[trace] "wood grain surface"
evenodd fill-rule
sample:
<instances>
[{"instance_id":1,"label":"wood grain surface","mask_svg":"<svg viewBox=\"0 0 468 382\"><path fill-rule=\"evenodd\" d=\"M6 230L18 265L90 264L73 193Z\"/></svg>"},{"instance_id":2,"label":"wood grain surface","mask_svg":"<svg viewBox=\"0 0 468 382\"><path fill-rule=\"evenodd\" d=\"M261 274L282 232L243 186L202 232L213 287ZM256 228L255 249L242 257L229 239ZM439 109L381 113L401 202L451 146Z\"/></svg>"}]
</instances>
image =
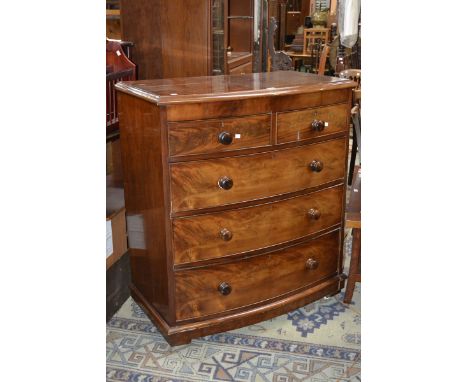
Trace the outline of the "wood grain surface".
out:
<instances>
[{"instance_id":1,"label":"wood grain surface","mask_svg":"<svg viewBox=\"0 0 468 382\"><path fill-rule=\"evenodd\" d=\"M296 239L341 223L343 185L334 187L294 198L247 208L242 208L218 213L206 214L173 220L173 240L174 264L180 264L222 257L266 247ZM318 220L311 219L308 215L308 211L313 208L320 211L320 216ZM220 234L223 229L228 230L232 236L228 241Z\"/></svg>"},{"instance_id":2,"label":"wood grain surface","mask_svg":"<svg viewBox=\"0 0 468 382\"><path fill-rule=\"evenodd\" d=\"M279 251L226 264L206 267L193 270L180 271L175 273L176 283L176 319L181 320L213 314L271 299L314 283L336 274L340 239L340 231L336 230L328 234L306 243ZM233 291L227 295L222 295L218 290L218 286L224 282L228 283ZM306 263L309 258L318 262L318 267L314 270L306 268Z\"/></svg>"},{"instance_id":3,"label":"wood grain surface","mask_svg":"<svg viewBox=\"0 0 468 382\"><path fill-rule=\"evenodd\" d=\"M309 188L334 180L345 178L344 169L346 140L342 138L316 144L252 155L171 164L171 179L172 211L179 211L203 208L262 198ZM219 187L218 182L223 177L230 177L233 181L233 188L226 190ZM309 164L316 159L323 163L323 170L319 172L310 171Z\"/></svg>"},{"instance_id":4,"label":"wood grain surface","mask_svg":"<svg viewBox=\"0 0 468 382\"><path fill-rule=\"evenodd\" d=\"M237 118L229 118L201 121L197 121L174 123L169 123L169 153L173 156L237 150L239 149L266 146L270 145L271 115L265 114L266 115L248 116ZM232 143L225 145L219 142L219 136L222 132L226 132L232 135Z\"/></svg>"},{"instance_id":5,"label":"wood grain surface","mask_svg":"<svg viewBox=\"0 0 468 382\"><path fill-rule=\"evenodd\" d=\"M186 343L195 337L232 329L264 320L304 305L324 296L336 293L343 287L342 256L348 137L348 109L351 104L352 81L301 73L276 72L214 77L179 78L121 83L116 86L118 93L128 239L132 273L132 294L171 345ZM318 117L329 123L323 131L315 122L317 134L308 130L313 118ZM172 11L180 5L176 5L164 7ZM180 52L180 45L176 44L173 52ZM241 135L237 142L231 133ZM182 65L174 69L186 71ZM204 39L200 34L193 39ZM167 61L156 65L166 66Z\"/></svg>"},{"instance_id":6,"label":"wood grain surface","mask_svg":"<svg viewBox=\"0 0 468 382\"><path fill-rule=\"evenodd\" d=\"M288 96L307 93L309 97L328 93L332 91L343 90L342 96L347 97L351 88L356 87L356 83L348 79L329 76L321 76L293 71L277 71L265 73L254 73L242 75L226 75L180 78L170 78L142 81L131 81L121 82L116 85L116 89L160 105L169 105L189 103L228 101L259 97L267 97Z\"/></svg>"},{"instance_id":7,"label":"wood grain surface","mask_svg":"<svg viewBox=\"0 0 468 382\"><path fill-rule=\"evenodd\" d=\"M160 159L164 151L163 138L164 132L160 126L160 110L150 103L125 94L119 93L119 118L120 122L125 201L132 281L145 296L158 310L165 319L171 322L170 275L167 271L168 262L167 251L171 250L166 245L166 225L167 213L165 207L165 185L167 181L164 175L164 162Z\"/></svg>"},{"instance_id":8,"label":"wood grain surface","mask_svg":"<svg viewBox=\"0 0 468 382\"><path fill-rule=\"evenodd\" d=\"M349 110L349 104L341 104L332 106L295 111L283 113L278 113L277 118L277 139L278 143L294 142L326 135L343 131L349 128L347 125ZM326 122L327 124L322 131L314 131L310 124L315 120Z\"/></svg>"}]
</instances>

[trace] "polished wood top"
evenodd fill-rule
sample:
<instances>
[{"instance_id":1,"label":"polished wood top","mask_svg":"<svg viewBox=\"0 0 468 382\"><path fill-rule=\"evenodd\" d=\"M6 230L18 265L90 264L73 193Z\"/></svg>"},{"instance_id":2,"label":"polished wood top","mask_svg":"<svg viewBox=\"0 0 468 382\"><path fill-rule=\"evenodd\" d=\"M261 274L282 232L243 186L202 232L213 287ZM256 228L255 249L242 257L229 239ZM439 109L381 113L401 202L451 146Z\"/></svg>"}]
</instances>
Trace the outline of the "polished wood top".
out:
<instances>
[{"instance_id":1,"label":"polished wood top","mask_svg":"<svg viewBox=\"0 0 468 382\"><path fill-rule=\"evenodd\" d=\"M355 87L357 84L348 79L304 73L293 71L275 71L277 72L257 73L238 75L209 76L136 81L120 82L114 87L121 91L160 105L242 99L256 97L306 93L314 91L323 91Z\"/></svg>"}]
</instances>

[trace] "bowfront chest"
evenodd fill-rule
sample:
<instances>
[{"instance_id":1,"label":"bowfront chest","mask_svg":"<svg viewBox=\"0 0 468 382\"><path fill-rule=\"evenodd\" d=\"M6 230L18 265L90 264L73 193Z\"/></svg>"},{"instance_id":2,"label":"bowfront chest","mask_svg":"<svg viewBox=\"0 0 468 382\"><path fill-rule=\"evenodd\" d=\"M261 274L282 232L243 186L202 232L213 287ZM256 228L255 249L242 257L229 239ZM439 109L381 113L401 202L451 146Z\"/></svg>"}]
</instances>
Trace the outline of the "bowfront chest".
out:
<instances>
[{"instance_id":1,"label":"bowfront chest","mask_svg":"<svg viewBox=\"0 0 468 382\"><path fill-rule=\"evenodd\" d=\"M249 325L287 312L323 297L339 292L344 283L342 256L346 174L352 81L289 71L240 75L153 80L121 83L117 84L128 238L132 272L132 296L142 307L171 345L184 344L194 338Z\"/></svg>"}]
</instances>

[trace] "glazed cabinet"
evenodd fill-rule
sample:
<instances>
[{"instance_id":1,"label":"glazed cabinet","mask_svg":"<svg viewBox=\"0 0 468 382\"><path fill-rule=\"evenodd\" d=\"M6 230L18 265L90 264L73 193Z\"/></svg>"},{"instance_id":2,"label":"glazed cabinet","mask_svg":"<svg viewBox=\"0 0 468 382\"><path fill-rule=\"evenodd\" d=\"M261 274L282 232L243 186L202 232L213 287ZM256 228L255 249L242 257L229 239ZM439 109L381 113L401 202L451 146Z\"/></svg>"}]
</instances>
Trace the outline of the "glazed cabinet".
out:
<instances>
[{"instance_id":1,"label":"glazed cabinet","mask_svg":"<svg viewBox=\"0 0 468 382\"><path fill-rule=\"evenodd\" d=\"M278 72L126 82L117 84L128 236L132 273L131 293L171 345L186 343L193 338L236 328L264 320L289 311L325 296L339 292L344 282L342 262L343 228L350 105L353 82L343 79L288 71Z\"/></svg>"}]
</instances>

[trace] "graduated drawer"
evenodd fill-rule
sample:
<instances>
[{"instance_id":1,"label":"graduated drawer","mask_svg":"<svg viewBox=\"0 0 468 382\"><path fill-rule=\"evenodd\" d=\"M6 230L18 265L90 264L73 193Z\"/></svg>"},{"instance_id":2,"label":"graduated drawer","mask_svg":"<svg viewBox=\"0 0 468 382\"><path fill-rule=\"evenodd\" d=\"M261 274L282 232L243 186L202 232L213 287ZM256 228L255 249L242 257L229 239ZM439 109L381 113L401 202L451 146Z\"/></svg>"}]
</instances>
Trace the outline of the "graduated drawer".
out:
<instances>
[{"instance_id":1,"label":"graduated drawer","mask_svg":"<svg viewBox=\"0 0 468 382\"><path fill-rule=\"evenodd\" d=\"M176 320L184 320L227 311L271 299L318 282L331 276L337 272L340 241L340 234L337 230L306 243L268 254L249 258L226 264L222 264L189 270L175 272Z\"/></svg>"},{"instance_id":2,"label":"graduated drawer","mask_svg":"<svg viewBox=\"0 0 468 382\"><path fill-rule=\"evenodd\" d=\"M168 137L169 141L169 154L172 156L198 154L227 151L265 146L270 145L271 118L270 114L261 115L200 121L169 123Z\"/></svg>"},{"instance_id":3,"label":"graduated drawer","mask_svg":"<svg viewBox=\"0 0 468 382\"><path fill-rule=\"evenodd\" d=\"M277 139L278 143L283 143L299 141L348 130L348 124L349 104L337 105L317 108L313 108L297 111L277 113Z\"/></svg>"},{"instance_id":4,"label":"graduated drawer","mask_svg":"<svg viewBox=\"0 0 468 382\"><path fill-rule=\"evenodd\" d=\"M263 198L275 195L301 190L320 185L324 183L344 178L346 142L344 138L293 148L243 156L177 163L171 164L171 203L173 212L210 207Z\"/></svg>"},{"instance_id":5,"label":"graduated drawer","mask_svg":"<svg viewBox=\"0 0 468 382\"><path fill-rule=\"evenodd\" d=\"M175 264L180 264L222 257L266 247L296 239L340 223L342 210L343 186L339 185L334 187L281 201L228 211L175 219L173 221L173 248Z\"/></svg>"}]
</instances>

